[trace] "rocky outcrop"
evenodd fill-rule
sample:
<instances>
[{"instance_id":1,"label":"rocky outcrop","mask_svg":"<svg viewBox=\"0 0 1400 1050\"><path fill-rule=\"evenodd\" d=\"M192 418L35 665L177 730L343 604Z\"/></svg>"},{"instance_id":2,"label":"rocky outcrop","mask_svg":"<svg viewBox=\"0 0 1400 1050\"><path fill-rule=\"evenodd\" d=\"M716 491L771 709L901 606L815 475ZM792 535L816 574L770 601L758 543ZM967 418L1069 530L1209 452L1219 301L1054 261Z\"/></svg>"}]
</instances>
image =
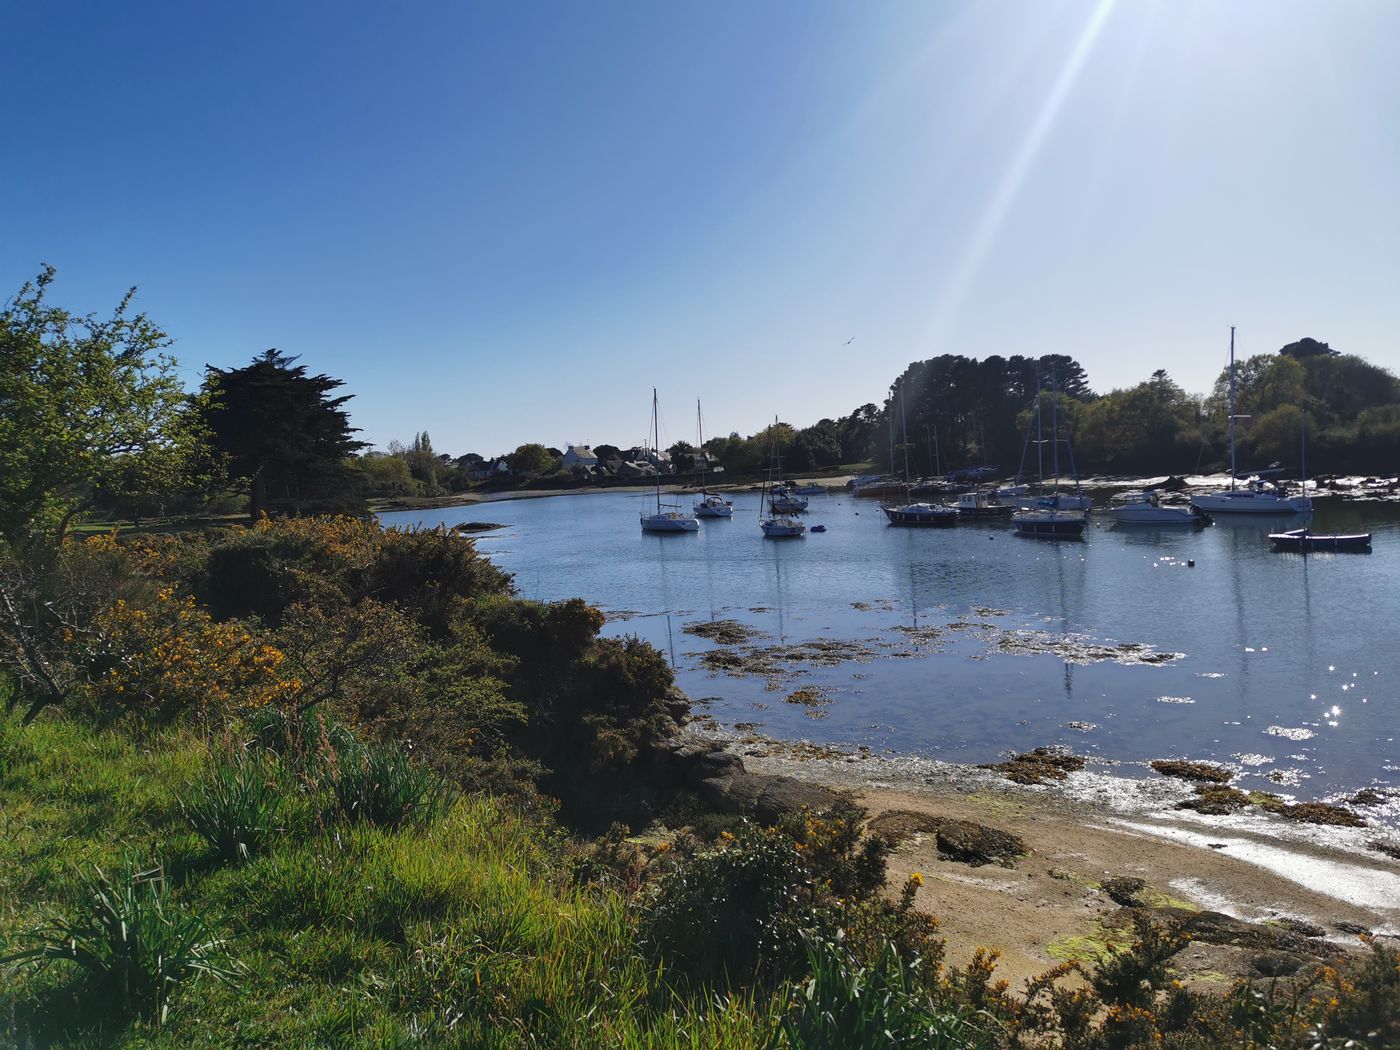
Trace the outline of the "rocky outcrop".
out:
<instances>
[{"instance_id":1,"label":"rocky outcrop","mask_svg":"<svg viewBox=\"0 0 1400 1050\"><path fill-rule=\"evenodd\" d=\"M679 786L691 789L707 804L719 812L746 815L762 823L774 823L786 814L807 809L818 812L829 809L842 800L841 794L828 788L789 777L748 772L739 756L727 751L721 743L689 734L681 734L670 747L669 760Z\"/></svg>"}]
</instances>

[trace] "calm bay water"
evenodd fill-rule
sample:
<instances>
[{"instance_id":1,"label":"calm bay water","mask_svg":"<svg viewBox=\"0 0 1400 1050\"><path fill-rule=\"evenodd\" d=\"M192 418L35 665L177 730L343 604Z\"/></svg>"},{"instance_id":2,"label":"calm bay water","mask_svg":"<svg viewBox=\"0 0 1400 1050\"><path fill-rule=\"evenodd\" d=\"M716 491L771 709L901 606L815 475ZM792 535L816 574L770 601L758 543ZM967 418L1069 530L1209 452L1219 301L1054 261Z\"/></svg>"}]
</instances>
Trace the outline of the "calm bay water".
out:
<instances>
[{"instance_id":1,"label":"calm bay water","mask_svg":"<svg viewBox=\"0 0 1400 1050\"><path fill-rule=\"evenodd\" d=\"M1264 536L1281 522L1223 521L1203 530L1129 528L1098 517L1081 543L1018 539L1005 525L923 530L889 527L875 504L839 495L813 497L808 521L830 530L801 540L765 541L757 530L757 494L739 495L733 521L703 521L699 535L645 536L638 527L639 494L599 493L383 515L384 524L435 526L476 520L508 526L478 537L479 548L512 575L522 596L547 600L581 596L609 613L608 634L639 634L673 659L679 684L727 726L754 724L771 736L970 762L992 761L1007 751L1054 743L1115 763L1181 756L1227 763L1242 769L1241 785L1322 798L1370 784L1400 785L1400 506L1320 501L1311 526L1318 531L1374 531L1372 555L1273 554ZM716 645L682 630L687 623L730 618L765 632L757 646L852 640L864 643L863 655L828 666L797 666L779 679L710 673L699 656ZM1066 661L1061 649L1139 643L1182 657L1157 664ZM830 702L815 707L783 702L800 685L820 688Z\"/></svg>"}]
</instances>

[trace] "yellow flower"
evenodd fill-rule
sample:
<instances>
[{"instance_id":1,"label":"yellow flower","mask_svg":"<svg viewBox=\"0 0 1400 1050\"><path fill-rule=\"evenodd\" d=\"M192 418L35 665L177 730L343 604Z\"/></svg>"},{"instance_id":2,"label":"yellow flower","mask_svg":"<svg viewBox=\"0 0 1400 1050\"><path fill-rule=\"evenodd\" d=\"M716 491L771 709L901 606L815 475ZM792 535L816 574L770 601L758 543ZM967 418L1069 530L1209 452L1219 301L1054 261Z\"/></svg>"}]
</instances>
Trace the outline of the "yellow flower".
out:
<instances>
[{"instance_id":1,"label":"yellow flower","mask_svg":"<svg viewBox=\"0 0 1400 1050\"><path fill-rule=\"evenodd\" d=\"M909 882L915 886L920 886L924 883L924 878L920 872L916 871L909 875Z\"/></svg>"}]
</instances>

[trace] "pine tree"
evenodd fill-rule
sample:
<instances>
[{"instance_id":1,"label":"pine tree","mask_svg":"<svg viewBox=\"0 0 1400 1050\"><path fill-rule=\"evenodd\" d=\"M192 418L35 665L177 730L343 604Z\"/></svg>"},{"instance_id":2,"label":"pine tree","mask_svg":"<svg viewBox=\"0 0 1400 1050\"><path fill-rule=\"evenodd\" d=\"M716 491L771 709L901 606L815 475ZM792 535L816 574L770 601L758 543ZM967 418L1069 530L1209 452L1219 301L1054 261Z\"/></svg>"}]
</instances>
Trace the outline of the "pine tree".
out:
<instances>
[{"instance_id":1,"label":"pine tree","mask_svg":"<svg viewBox=\"0 0 1400 1050\"><path fill-rule=\"evenodd\" d=\"M363 512L364 504L346 460L367 444L354 439L345 405L352 395L331 396L344 382L322 374L312 376L292 358L271 348L243 368L223 370L208 366L204 387L209 404L204 416L216 449L226 457L230 480L247 486L250 516L255 520L263 513Z\"/></svg>"}]
</instances>

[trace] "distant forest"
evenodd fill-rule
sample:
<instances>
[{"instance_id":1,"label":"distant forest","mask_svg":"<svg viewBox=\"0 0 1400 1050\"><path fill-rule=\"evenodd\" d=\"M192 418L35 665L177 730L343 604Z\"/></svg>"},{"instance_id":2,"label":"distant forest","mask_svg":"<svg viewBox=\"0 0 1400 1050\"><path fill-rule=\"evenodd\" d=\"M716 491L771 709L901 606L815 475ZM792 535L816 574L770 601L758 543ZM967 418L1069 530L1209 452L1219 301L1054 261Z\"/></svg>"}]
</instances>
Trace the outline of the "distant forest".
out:
<instances>
[{"instance_id":1,"label":"distant forest","mask_svg":"<svg viewBox=\"0 0 1400 1050\"><path fill-rule=\"evenodd\" d=\"M1035 401L1039 383L1044 431L1048 438L1053 409L1081 474L1179 474L1228 468L1228 368L1223 369L1208 396L1189 395L1162 369L1134 387L1095 394L1081 365L1069 356L967 358L959 355L944 355L911 364L893 383L884 405L866 404L839 420L825 419L803 430L777 425L785 470L805 471L871 459L879 470L903 471L906 450L911 472L924 476L972 465L996 465L1014 474L1024 459L1027 472L1035 471ZM1400 462L1400 382L1387 370L1308 337L1271 353L1247 357L1236 364L1237 459L1241 473L1276 463L1297 473L1305 450L1308 473L1395 473ZM769 430L744 439L735 433L705 445L729 471L761 469ZM1068 469L1062 444L1061 468Z\"/></svg>"}]
</instances>

